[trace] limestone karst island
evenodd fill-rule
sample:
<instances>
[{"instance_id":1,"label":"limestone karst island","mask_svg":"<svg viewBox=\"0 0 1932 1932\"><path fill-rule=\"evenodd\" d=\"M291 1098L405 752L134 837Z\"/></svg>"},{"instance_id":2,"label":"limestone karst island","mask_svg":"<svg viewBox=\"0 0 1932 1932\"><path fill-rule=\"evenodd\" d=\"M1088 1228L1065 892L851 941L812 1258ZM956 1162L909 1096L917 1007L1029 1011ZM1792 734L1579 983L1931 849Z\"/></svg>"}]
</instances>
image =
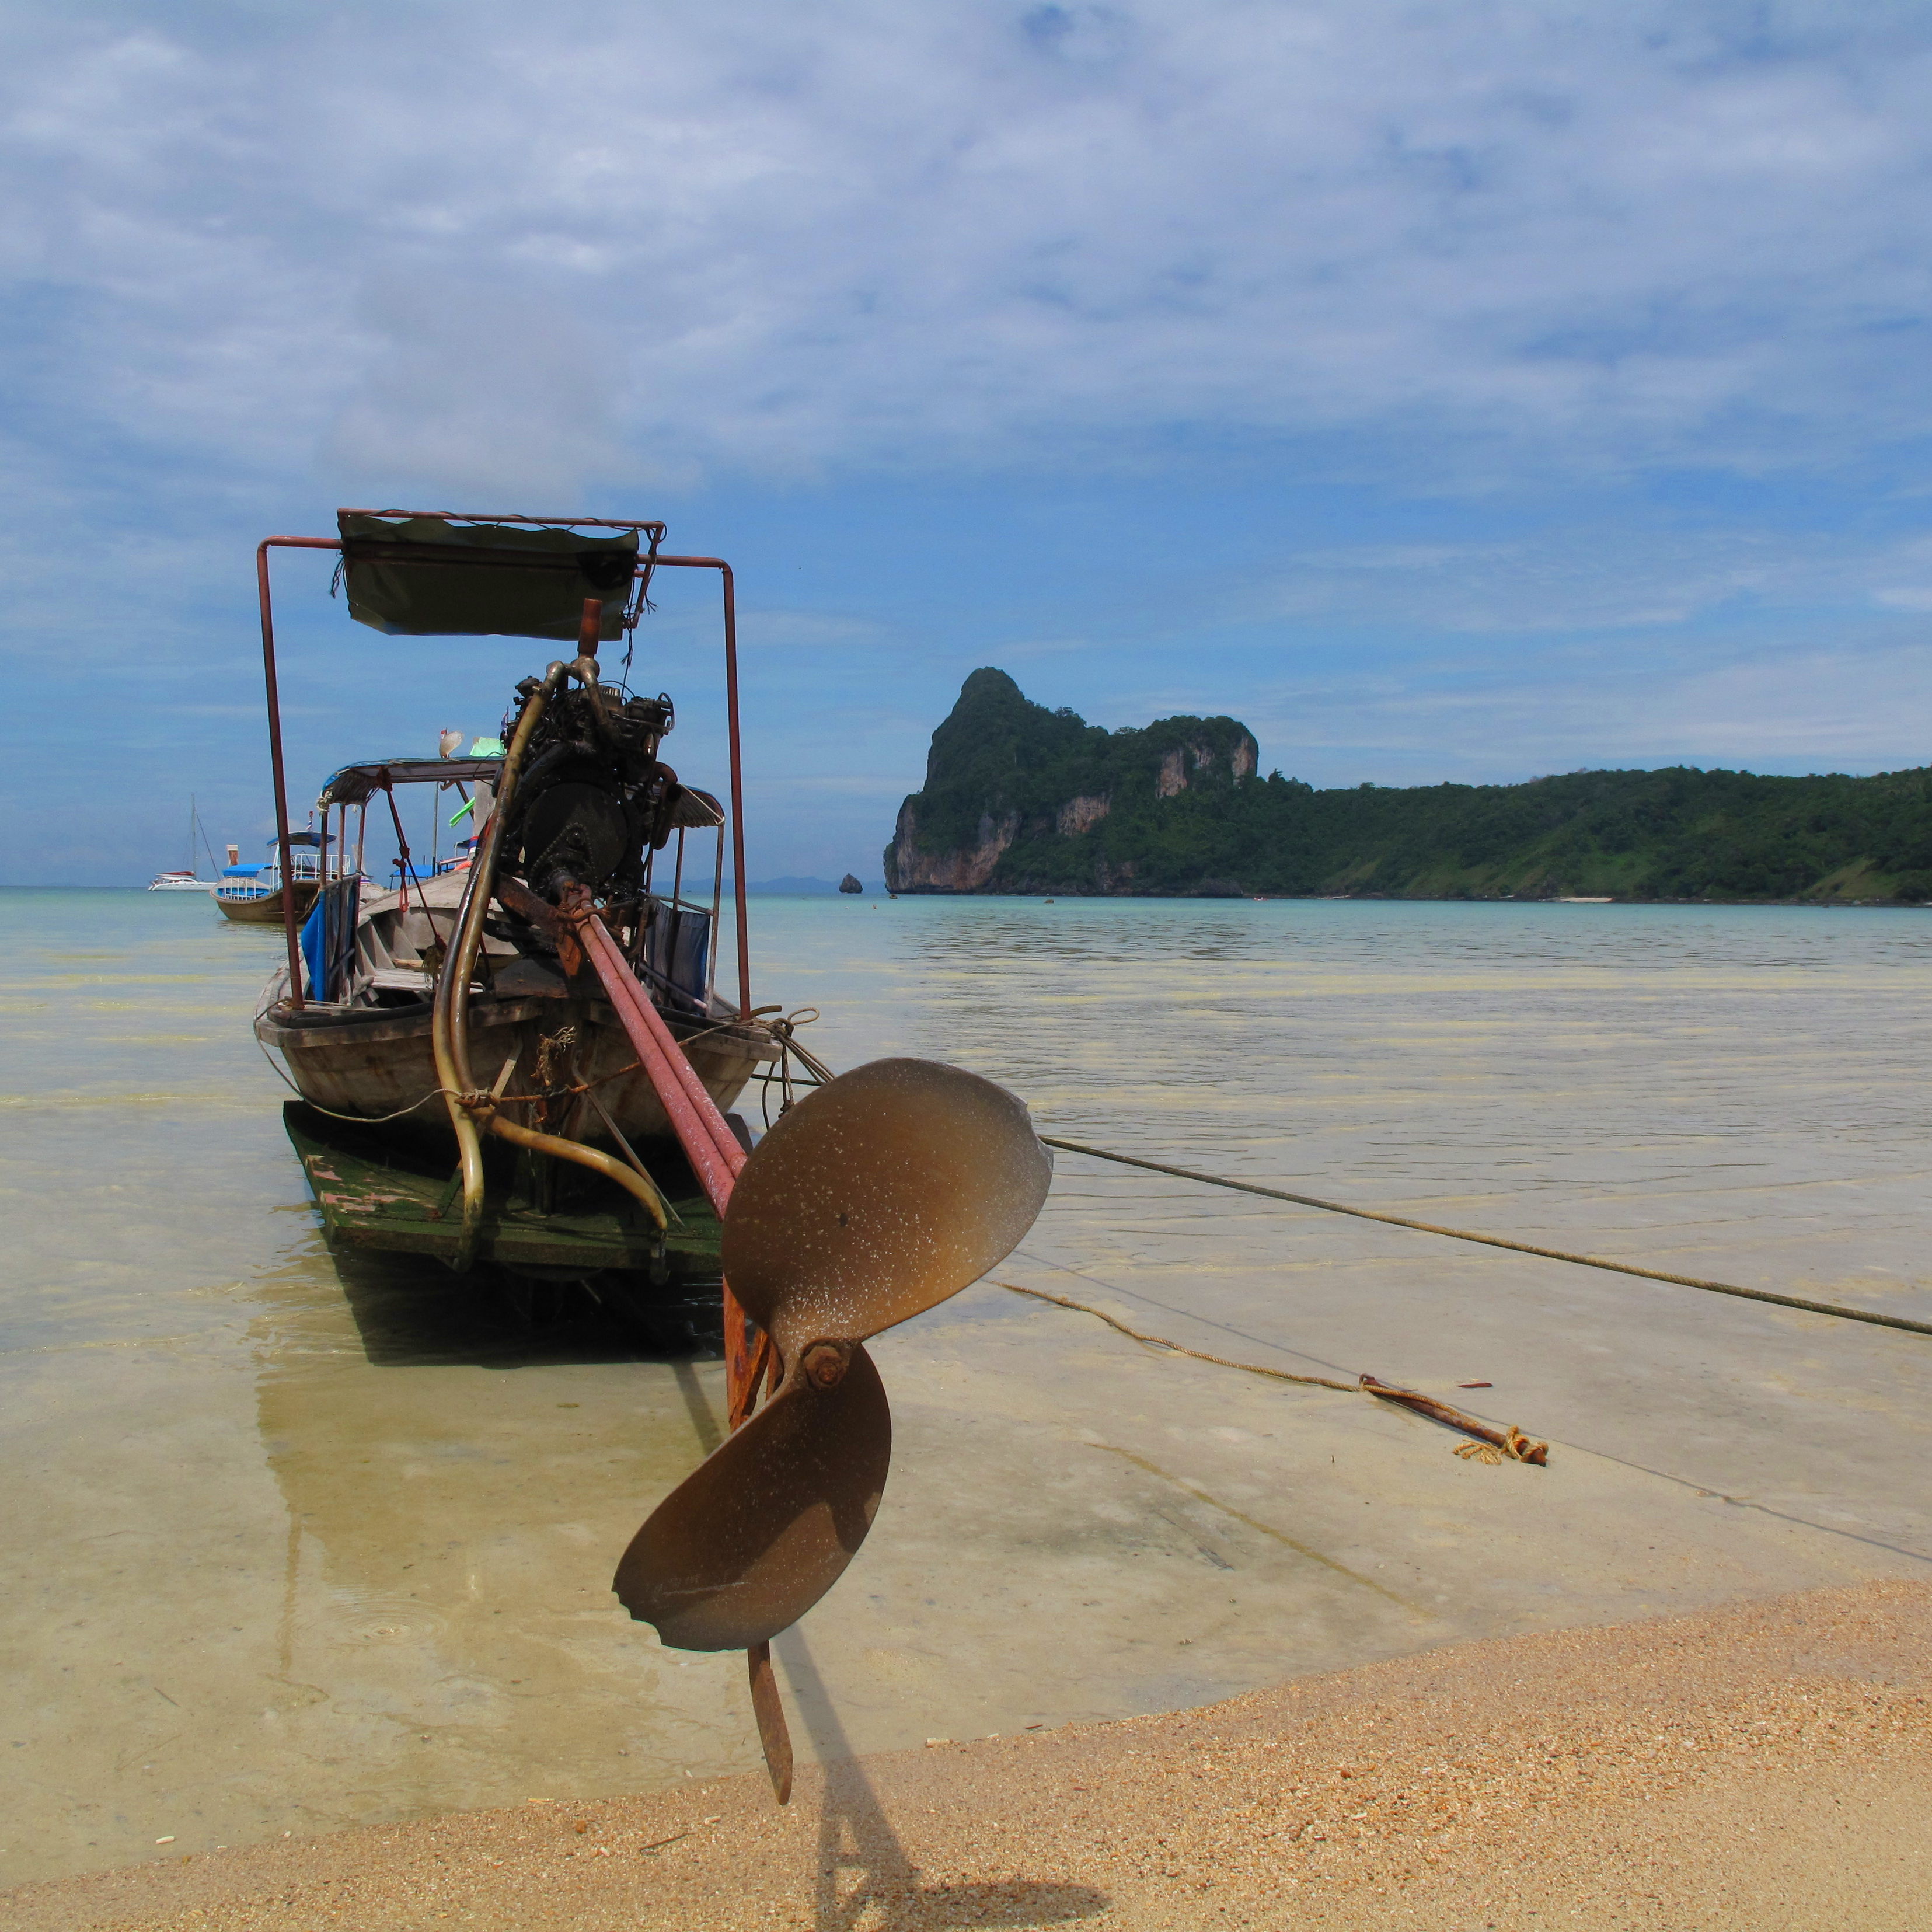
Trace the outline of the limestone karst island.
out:
<instances>
[{"instance_id":1,"label":"limestone karst island","mask_svg":"<svg viewBox=\"0 0 1932 1932\"><path fill-rule=\"evenodd\" d=\"M1882 903L1932 900L1932 770L1918 768L1873 776L1766 776L1723 770L1587 770L1508 784L1317 789L1274 770L1263 775L1256 736L1233 717L1178 716L1113 731L1028 700L1008 674L987 667L968 676L952 712L933 734L924 788L904 800L884 863L893 892L1520 899L1597 896L1631 900Z\"/></svg>"}]
</instances>

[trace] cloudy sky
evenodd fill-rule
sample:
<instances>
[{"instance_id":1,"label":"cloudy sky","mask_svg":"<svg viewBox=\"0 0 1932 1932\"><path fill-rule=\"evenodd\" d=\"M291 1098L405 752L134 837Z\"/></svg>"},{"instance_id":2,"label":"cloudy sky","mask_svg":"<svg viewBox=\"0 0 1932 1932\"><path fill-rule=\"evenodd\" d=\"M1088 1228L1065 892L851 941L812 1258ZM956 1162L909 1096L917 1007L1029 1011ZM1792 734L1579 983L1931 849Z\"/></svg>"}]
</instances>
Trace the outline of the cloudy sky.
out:
<instances>
[{"instance_id":1,"label":"cloudy sky","mask_svg":"<svg viewBox=\"0 0 1932 1932\"><path fill-rule=\"evenodd\" d=\"M1185 710L1244 718L1271 765L1319 784L1514 778L1585 766L1695 764L1862 772L1931 761L1932 7L1911 5L1121 0L1121 4L551 0L550 5L0 0L0 237L8 285L0 378L0 622L10 662L0 878L129 884L179 858L191 791L223 838L268 834L250 552L271 530L328 533L338 503L664 517L674 547L728 555L738 567L750 730L752 874L878 872L878 851L964 674L985 663L1109 726ZM488 730L539 646L386 640L347 623L320 562L295 560L281 576L292 776L298 794L347 758L431 748L442 724ZM714 584L669 585L639 651L639 680L681 700L674 762L698 782L717 776Z\"/></svg>"}]
</instances>

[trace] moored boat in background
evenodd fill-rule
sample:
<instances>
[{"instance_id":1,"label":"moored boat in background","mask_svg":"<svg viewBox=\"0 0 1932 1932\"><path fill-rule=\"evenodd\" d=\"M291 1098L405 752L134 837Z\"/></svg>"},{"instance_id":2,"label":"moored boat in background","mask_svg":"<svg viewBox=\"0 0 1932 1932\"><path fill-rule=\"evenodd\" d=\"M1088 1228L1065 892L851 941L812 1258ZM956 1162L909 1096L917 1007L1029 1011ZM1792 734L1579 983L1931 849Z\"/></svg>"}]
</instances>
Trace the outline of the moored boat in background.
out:
<instances>
[{"instance_id":1,"label":"moored boat in background","mask_svg":"<svg viewBox=\"0 0 1932 1932\"><path fill-rule=\"evenodd\" d=\"M216 903L226 918L241 922L278 924L284 920L284 879L278 839L268 841L272 856L266 862L249 865L232 862L224 868L212 890ZM323 836L311 830L289 834L289 896L298 920L307 914L324 881Z\"/></svg>"}]
</instances>

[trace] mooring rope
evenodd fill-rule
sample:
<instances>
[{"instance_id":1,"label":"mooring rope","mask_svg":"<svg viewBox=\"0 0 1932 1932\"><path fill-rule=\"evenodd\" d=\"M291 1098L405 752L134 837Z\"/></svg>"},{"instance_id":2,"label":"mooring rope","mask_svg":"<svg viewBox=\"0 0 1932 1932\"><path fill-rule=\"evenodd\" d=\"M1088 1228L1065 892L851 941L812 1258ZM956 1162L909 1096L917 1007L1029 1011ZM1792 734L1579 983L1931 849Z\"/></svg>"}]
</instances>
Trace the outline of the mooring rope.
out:
<instances>
[{"instance_id":1,"label":"mooring rope","mask_svg":"<svg viewBox=\"0 0 1932 1932\"><path fill-rule=\"evenodd\" d=\"M995 1280L992 1284L1015 1293L1093 1316L1130 1339L1214 1364L1285 1382L1324 1388L1352 1394L1363 1393L1360 1383L1289 1372L1276 1367L1220 1357L1186 1346L1170 1339L1137 1330L1098 1307L1047 1292L1003 1280Z\"/></svg>"},{"instance_id":2,"label":"mooring rope","mask_svg":"<svg viewBox=\"0 0 1932 1932\"><path fill-rule=\"evenodd\" d=\"M1044 1134L1040 1138L1049 1146L1132 1167L1312 1208L1536 1256L1686 1287L1932 1336L1932 1324L1842 1304L1818 1301L1543 1246L1426 1222L1104 1150Z\"/></svg>"},{"instance_id":3,"label":"mooring rope","mask_svg":"<svg viewBox=\"0 0 1932 1932\"><path fill-rule=\"evenodd\" d=\"M1009 1281L994 1280L992 1284L1012 1292L1093 1316L1131 1340L1196 1360L1282 1382L1372 1396L1410 1408L1478 1438L1455 1450L1456 1455L1498 1464L1507 1460L1540 1466L1546 1464L1549 1444L1531 1438L1514 1424L1498 1428L1434 1398L1364 1373L1352 1382L1287 1371L1271 1366L1228 1358L1192 1348L1168 1338L1137 1330L1098 1306Z\"/></svg>"}]
</instances>

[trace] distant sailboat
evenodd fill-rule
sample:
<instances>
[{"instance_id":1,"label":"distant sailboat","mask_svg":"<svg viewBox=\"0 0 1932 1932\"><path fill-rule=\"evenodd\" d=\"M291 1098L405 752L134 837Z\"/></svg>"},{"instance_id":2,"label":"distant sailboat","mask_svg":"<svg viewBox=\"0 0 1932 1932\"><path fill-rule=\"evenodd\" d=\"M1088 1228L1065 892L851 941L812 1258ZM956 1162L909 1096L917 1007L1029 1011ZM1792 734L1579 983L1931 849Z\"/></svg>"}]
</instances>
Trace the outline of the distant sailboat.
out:
<instances>
[{"instance_id":1,"label":"distant sailboat","mask_svg":"<svg viewBox=\"0 0 1932 1932\"><path fill-rule=\"evenodd\" d=\"M146 890L152 891L191 891L207 893L214 890L214 881L200 878L196 874L197 837L203 847L207 845L206 835L200 825L196 800L191 794L188 845L188 866L186 870L167 870L157 874ZM208 848L212 862L214 856L212 847Z\"/></svg>"}]
</instances>

